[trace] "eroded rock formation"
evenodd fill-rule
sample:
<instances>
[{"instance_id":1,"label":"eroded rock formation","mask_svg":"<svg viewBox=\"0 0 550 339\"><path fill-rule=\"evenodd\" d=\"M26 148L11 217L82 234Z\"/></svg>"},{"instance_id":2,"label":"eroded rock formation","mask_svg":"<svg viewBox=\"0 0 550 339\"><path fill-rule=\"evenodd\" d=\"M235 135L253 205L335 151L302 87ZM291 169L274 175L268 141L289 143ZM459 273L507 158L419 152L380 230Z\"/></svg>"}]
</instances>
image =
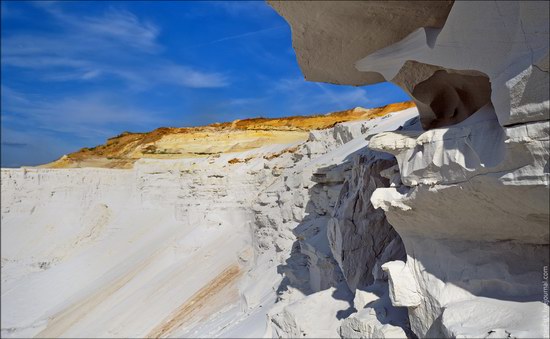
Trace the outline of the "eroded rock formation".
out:
<instances>
[{"instance_id":1,"label":"eroded rock formation","mask_svg":"<svg viewBox=\"0 0 550 339\"><path fill-rule=\"evenodd\" d=\"M360 72L354 67L354 63L365 56L380 49L398 42L420 27L442 28L452 6L453 1L343 1L270 1L271 6L288 21L292 29L292 40L299 64L307 80L343 84L360 85L383 81L383 77L378 71Z\"/></svg>"},{"instance_id":2,"label":"eroded rock formation","mask_svg":"<svg viewBox=\"0 0 550 339\"><path fill-rule=\"evenodd\" d=\"M390 186L389 180L380 174L396 166L395 158L375 152L368 152L363 155L357 156L351 170L351 177L344 183L333 216L330 221L328 229L328 237L334 257L337 261L346 279L348 285L353 291L358 287L365 287L373 283L376 278L382 279L380 265L391 260L405 260L405 253L400 239L393 228L387 221L384 212L380 209L376 209L369 199L377 188ZM391 242L393 246L388 246ZM381 263L377 262L382 259Z\"/></svg>"},{"instance_id":3,"label":"eroded rock formation","mask_svg":"<svg viewBox=\"0 0 550 339\"><path fill-rule=\"evenodd\" d=\"M404 88L413 99L420 112L420 119L424 129L428 129L453 125L466 119L490 102L491 91L489 78L485 75L475 71L457 71L411 61L407 61L393 80L397 84Z\"/></svg>"},{"instance_id":4,"label":"eroded rock formation","mask_svg":"<svg viewBox=\"0 0 550 339\"><path fill-rule=\"evenodd\" d=\"M341 322L355 312L354 296L345 283L346 278L332 254L327 235L327 227L338 204L341 189L354 166L354 158L365 150L365 136L396 129L417 113L415 107L396 112L338 124L332 128L309 131L305 142L263 144L244 151L174 159L137 158L131 169L78 168L56 169L2 169L2 310L2 337L104 336L109 337L195 337L199 336L260 337L265 335L336 336ZM305 311L334 300L323 317ZM241 127L267 126L281 121L243 121ZM143 142L120 143L119 150L141 149ZM117 150L116 145L108 144L100 150ZM311 125L312 119L290 121ZM318 120L331 121L335 116L321 116ZM367 173L353 170L355 178ZM146 135L129 136L148 139ZM375 176L376 183L385 181Z\"/></svg>"},{"instance_id":5,"label":"eroded rock formation","mask_svg":"<svg viewBox=\"0 0 550 339\"><path fill-rule=\"evenodd\" d=\"M543 302L545 293L541 287L541 278L549 263L549 80L548 69L549 37L549 2L454 2L437 25L411 21L412 29L383 44L365 46L368 39L379 39L375 31L358 29L357 21L369 22L369 17L392 11L391 3L361 6L338 3L339 10L326 11L324 6L306 2L289 4L273 1L272 6L287 19L293 30L293 40L302 69L307 79L354 85L363 82L393 81L409 93L418 106L419 117L410 121L399 131L387 132L371 137L368 148L394 155L399 167L392 174L372 167L370 177L386 176L392 183L374 188L369 180L356 183L373 206L362 214L363 229L375 229L380 223L380 209L403 241L407 254L407 259L382 263L381 268L389 277L389 297L394 306L408 308L411 329L418 337L548 337L548 305ZM343 241L338 237L349 232L348 221L334 224L329 234L335 245L335 257L348 278L346 259L354 262L354 267L369 267L387 240L384 236L366 242L359 231L353 241ZM381 336L382 321L370 317L362 327L366 337ZM403 20L386 20L380 29L390 32L400 31ZM332 51L344 56L330 66L317 54ZM362 245L370 248L351 260L344 249L347 244L354 254ZM351 289L358 287L356 276L346 281ZM424 4L413 3L419 13L430 8ZM352 323L347 322L341 333L351 333ZM363 77L349 72L353 64ZM318 71L319 67L328 69L322 77ZM333 38L342 33L346 38Z\"/></svg>"}]
</instances>

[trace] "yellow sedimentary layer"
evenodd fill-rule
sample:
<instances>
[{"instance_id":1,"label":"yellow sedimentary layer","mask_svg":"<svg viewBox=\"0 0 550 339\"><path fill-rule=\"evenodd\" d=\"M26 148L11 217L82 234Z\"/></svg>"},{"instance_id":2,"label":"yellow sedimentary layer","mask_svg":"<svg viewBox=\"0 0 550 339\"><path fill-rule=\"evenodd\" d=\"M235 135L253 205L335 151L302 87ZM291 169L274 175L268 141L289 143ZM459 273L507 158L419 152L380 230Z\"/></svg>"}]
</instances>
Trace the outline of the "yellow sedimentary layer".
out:
<instances>
[{"instance_id":1,"label":"yellow sedimentary layer","mask_svg":"<svg viewBox=\"0 0 550 339\"><path fill-rule=\"evenodd\" d=\"M84 148L43 166L51 168L89 167L122 168L130 168L137 159L144 158L155 158L168 159L188 157L201 157L215 154L244 151L272 144L285 144L307 140L309 130L330 128L337 123L374 118L415 106L412 102L403 102L372 109L357 108L323 115L301 116L278 118L253 118L224 123L217 123L202 127L170 128L164 127L145 133L135 133L125 132L115 137L108 139L106 143L93 148Z\"/></svg>"}]
</instances>

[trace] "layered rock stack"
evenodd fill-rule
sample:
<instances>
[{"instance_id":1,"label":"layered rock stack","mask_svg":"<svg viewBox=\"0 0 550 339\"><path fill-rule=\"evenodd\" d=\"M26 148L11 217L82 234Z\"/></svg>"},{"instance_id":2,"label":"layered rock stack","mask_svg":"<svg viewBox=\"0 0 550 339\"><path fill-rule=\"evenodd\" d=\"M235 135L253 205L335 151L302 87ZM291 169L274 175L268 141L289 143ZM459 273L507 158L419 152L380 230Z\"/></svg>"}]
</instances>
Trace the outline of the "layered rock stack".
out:
<instances>
[{"instance_id":1,"label":"layered rock stack","mask_svg":"<svg viewBox=\"0 0 550 339\"><path fill-rule=\"evenodd\" d=\"M392 184L378 185L379 178L390 165L371 166L365 178L353 179L364 206L359 217L356 209L342 222L334 222L330 233L336 244L335 256L352 290L375 279L373 264L392 240L377 230L385 222L395 229L404 243L406 258L382 264L381 268L389 276L389 296L393 305L408 308L411 332L420 337L548 337L548 307L544 289L544 273L549 264L549 2L484 2L377 2L271 2L272 6L291 24L293 43L301 68L307 80L353 85L364 85L386 80L401 86L415 101L420 114L398 131L381 133L371 139L368 147L373 151L386 152L395 157L398 169L393 176L385 172ZM383 335L384 317L364 317L363 327L342 327L344 334L363 332L360 336ZM366 228L379 237L363 239ZM340 204L345 204L350 194L348 187Z\"/></svg>"}]
</instances>

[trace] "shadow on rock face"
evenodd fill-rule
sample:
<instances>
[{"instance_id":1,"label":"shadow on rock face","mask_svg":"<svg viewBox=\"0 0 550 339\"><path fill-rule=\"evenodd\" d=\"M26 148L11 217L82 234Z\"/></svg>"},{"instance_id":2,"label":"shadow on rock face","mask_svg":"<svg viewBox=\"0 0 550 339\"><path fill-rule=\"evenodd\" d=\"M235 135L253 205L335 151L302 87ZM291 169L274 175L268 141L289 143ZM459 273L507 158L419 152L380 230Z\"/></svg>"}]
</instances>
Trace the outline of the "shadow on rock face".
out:
<instances>
[{"instance_id":1,"label":"shadow on rock face","mask_svg":"<svg viewBox=\"0 0 550 339\"><path fill-rule=\"evenodd\" d=\"M344 279L341 270L331 254L327 238L327 225L330 218L329 213L325 210L328 206L328 190L323 189L324 184L317 184L309 188L308 193L309 197L305 209L305 216L293 230L297 240L293 243L290 255L286 260L285 264L277 266L277 271L285 276L277 291L278 295L292 287L307 295L327 289L331 287L342 288ZM338 186L342 183L333 183L329 186ZM347 289L346 293L352 293Z\"/></svg>"},{"instance_id":2,"label":"shadow on rock face","mask_svg":"<svg viewBox=\"0 0 550 339\"><path fill-rule=\"evenodd\" d=\"M466 75L455 73L450 73L444 70L438 70L429 78L416 85L411 93L419 109L423 128L427 130L434 128L453 125L466 119L485 105L490 102L491 90L489 79L485 76Z\"/></svg>"},{"instance_id":3,"label":"shadow on rock face","mask_svg":"<svg viewBox=\"0 0 550 339\"><path fill-rule=\"evenodd\" d=\"M458 69L451 69L436 65L407 60L391 81L398 85L412 97L418 109L422 126L424 130L453 125L462 122L485 106L491 103L491 84L488 77L485 73L476 70Z\"/></svg>"},{"instance_id":4,"label":"shadow on rock face","mask_svg":"<svg viewBox=\"0 0 550 339\"><path fill-rule=\"evenodd\" d=\"M391 156L365 149L348 156L342 164L318 168L312 175L312 180L315 184L309 187L304 217L292 231L297 239L293 244L291 252L285 263L277 267L278 273L286 276L276 290L279 298L283 298L286 291L296 289L309 296L318 292L333 288L332 299L343 301L340 305L347 305L335 312L335 316L339 321L358 311L354 304L354 295L357 288L369 285L376 279L374 271L379 261L405 259L403 245L397 234L386 221L382 210L374 211L369 199L376 186L389 186L389 180L379 176L379 172L396 165ZM345 238L335 241L336 233Z\"/></svg>"}]
</instances>

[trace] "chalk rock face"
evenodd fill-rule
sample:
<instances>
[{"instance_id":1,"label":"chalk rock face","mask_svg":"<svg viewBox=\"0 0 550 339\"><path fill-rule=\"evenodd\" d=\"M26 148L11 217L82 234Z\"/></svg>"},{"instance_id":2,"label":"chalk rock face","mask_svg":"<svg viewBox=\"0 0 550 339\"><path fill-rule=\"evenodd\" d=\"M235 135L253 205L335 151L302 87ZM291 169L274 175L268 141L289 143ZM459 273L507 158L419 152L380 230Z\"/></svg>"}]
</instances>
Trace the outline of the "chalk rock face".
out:
<instances>
[{"instance_id":1,"label":"chalk rock face","mask_svg":"<svg viewBox=\"0 0 550 339\"><path fill-rule=\"evenodd\" d=\"M361 125L346 123L329 130L313 132L308 141L292 155L301 159L281 175L282 179L277 181L259 196L258 205L254 207L257 214L256 238L261 240L258 261L277 258L283 263L277 270L285 275L278 291L278 301L268 313L271 325L271 335L278 337L334 337L341 333L339 329L345 319L364 306L354 302L354 295L360 295L363 291L350 288L352 280L364 287L367 280L375 276L384 284L384 273L380 268L378 275L370 271L388 261L405 257L402 244L390 226L384 223L383 211L379 210L379 225L358 230L365 238L380 238L379 255L374 257L372 267L364 265L354 268L353 260L342 262L341 257L348 254L353 257L353 251L346 241L353 240L349 235L356 232L347 225L334 224L349 218L358 222L367 217L370 204L370 193L360 193L355 191L354 181L372 180L373 191L375 186L389 184L389 180L378 176L378 168L394 167L395 161L383 153L372 152L364 147L368 143L364 138L382 131L394 130L418 113L415 109L408 109L397 116L372 120ZM345 234L345 241L334 240L335 233ZM361 205L354 215L349 208L355 203ZM382 323L373 321L372 326L384 327ZM400 329L404 321L396 321L396 326ZM359 251L370 251L364 245ZM353 138L342 139L346 134ZM356 203L364 197L364 203Z\"/></svg>"},{"instance_id":2,"label":"chalk rock face","mask_svg":"<svg viewBox=\"0 0 550 339\"><path fill-rule=\"evenodd\" d=\"M406 308L393 307L389 298L387 286L382 283L378 282L368 287L368 291L357 290L354 301L354 305L359 311L341 322L339 333L342 338L406 338L411 337L410 331L405 331L401 325L408 323L407 318L408 314Z\"/></svg>"},{"instance_id":3,"label":"chalk rock face","mask_svg":"<svg viewBox=\"0 0 550 339\"><path fill-rule=\"evenodd\" d=\"M343 320L355 312L354 295L345 282L344 274L332 253L327 234L327 227L339 203L341 188L352 175L366 144L365 136L397 129L418 113L414 107L396 113L338 124L332 128L312 131L305 142L265 145L241 152L177 159L138 159L131 169L78 168L64 169L2 169L2 321L2 337L57 337L61 336L118 337L232 337L293 336L336 337Z\"/></svg>"},{"instance_id":4,"label":"chalk rock face","mask_svg":"<svg viewBox=\"0 0 550 339\"><path fill-rule=\"evenodd\" d=\"M406 1L346 1L342 2L328 1L268 1L271 6L288 21L292 28L292 40L299 64L307 80L344 84L359 85L383 81L383 77L377 71L369 72L360 72L353 66L356 61L371 53L401 40L420 27L442 28L451 8L453 1L418 1L413 3ZM390 22L391 28L387 29Z\"/></svg>"},{"instance_id":5,"label":"chalk rock face","mask_svg":"<svg viewBox=\"0 0 550 339\"><path fill-rule=\"evenodd\" d=\"M136 164L133 170L83 169L2 169L2 309L10 311L2 314L2 337L56 337L60 336L155 337L168 334L211 313L223 305L239 302L237 283L248 264L239 262L239 254L251 247L248 227L251 217L246 207L255 197L253 188L263 179L260 173L241 171L225 172L223 163L209 163L206 159L193 165L188 161L143 161Z\"/></svg>"},{"instance_id":6,"label":"chalk rock face","mask_svg":"<svg viewBox=\"0 0 550 339\"><path fill-rule=\"evenodd\" d=\"M483 305L498 308L501 315L517 312L518 301L531 302L532 308L521 307L524 318L539 317L540 323L516 322L503 329L515 336L543 336L547 334L543 319L548 309L540 300L540 276L542 268L548 265L549 217L548 175L544 168L548 162L548 123L544 122L504 128L499 125L491 108L487 107L459 124L446 128L423 131L410 131L383 133L371 138L370 147L395 154L399 164L403 185L395 188L382 188L374 192L371 200L374 205L384 209L388 219L403 239L408 255L406 265L402 261L400 266L383 266L389 275L394 305L408 306L413 331L422 336L484 335L499 328L496 323L478 322L475 317L468 318L475 329L462 329L455 324L451 335L447 329L445 312L461 313L452 309L457 302L463 308L467 299L475 305L467 312L487 313ZM494 117L488 120L480 119L490 114Z\"/></svg>"},{"instance_id":7,"label":"chalk rock face","mask_svg":"<svg viewBox=\"0 0 550 339\"><path fill-rule=\"evenodd\" d=\"M353 165L351 176L345 183L340 192L340 196L333 215L328 226L328 235L332 253L339 265L350 288L354 290L359 286L367 286L373 283L375 279L374 270L377 262L386 252L384 251L391 242L395 242L392 253L383 262L405 258L405 252L399 237L393 228L387 221L383 210L374 208L370 200L373 192L379 187L390 187L389 179L381 176L381 172L385 171L397 165L395 159L383 153L370 151L365 154L357 156ZM382 272L378 269L377 273Z\"/></svg>"},{"instance_id":8,"label":"chalk rock face","mask_svg":"<svg viewBox=\"0 0 550 339\"><path fill-rule=\"evenodd\" d=\"M479 105L473 104L486 96L486 85L480 77L486 77L491 83L491 100L501 126L549 119L548 82L548 4L544 2L497 2L478 3L455 2L444 26L439 29L420 28L397 43L365 56L356 63L357 69L366 72L379 71L386 80L395 82L411 93L417 103L422 102L442 114L438 107L447 110L446 114L452 116L453 108L457 108L457 114L466 107L474 108ZM415 88L424 82L424 87L432 87L433 101L426 101L426 88ZM442 69L455 76L438 77L437 81L432 77ZM415 91L425 93L417 98ZM475 88L480 89L482 93L476 93Z\"/></svg>"},{"instance_id":9,"label":"chalk rock face","mask_svg":"<svg viewBox=\"0 0 550 339\"><path fill-rule=\"evenodd\" d=\"M370 138L369 149L394 155L398 168L369 174L371 178L386 177L390 181L376 187L370 198L372 209L365 218L365 230L379 224L379 208L385 211L384 217L402 240L407 254L406 258L380 264L383 279L387 274L389 298L394 306L408 308L411 330L420 337L548 337L548 307L540 281L549 264L549 106L549 2L490 2L455 2L439 25L418 25L395 41L367 50L363 43L346 44L341 41L365 41L365 35L377 40L375 31L358 30L354 21L344 19L343 12L353 11L357 20L368 21L371 14L390 10L391 5L380 4L377 10L362 12L353 5L339 3L342 9L317 13L311 4L310 12L301 9L299 4L273 3L273 7L287 19L293 29L294 46L306 77L318 68L327 68L326 74L339 73L338 83L358 85L357 77L346 70L353 64L369 83L382 81L372 74L397 84L410 94L418 107L419 116L409 121L400 130L381 133ZM372 267L377 243L356 257L347 258L346 245L354 253L364 241L361 234L346 233L345 222L332 222L331 242L334 254L351 289L357 285L352 267ZM331 68L316 52L334 50L342 55L353 56L344 66L335 62ZM346 39L328 39L327 25L340 26L338 32L346 32ZM400 24L391 20L382 27L388 31L399 30ZM373 191L371 182L366 180L353 190ZM352 322L347 320L340 329L351 334ZM361 327L371 335L380 325ZM333 82L333 77L311 77L312 80ZM344 189L338 207L346 205ZM430 8L416 2L419 11ZM353 328L360 327L354 319ZM354 236L362 240L349 241Z\"/></svg>"},{"instance_id":10,"label":"chalk rock face","mask_svg":"<svg viewBox=\"0 0 550 339\"><path fill-rule=\"evenodd\" d=\"M342 319L352 313L349 301L345 299L346 293L342 292L332 286L293 303L271 317L273 332L274 337L283 338L333 338L338 336L337 330ZM339 297L339 293L344 295L343 299ZM322 312L311 311L322 309Z\"/></svg>"}]
</instances>

